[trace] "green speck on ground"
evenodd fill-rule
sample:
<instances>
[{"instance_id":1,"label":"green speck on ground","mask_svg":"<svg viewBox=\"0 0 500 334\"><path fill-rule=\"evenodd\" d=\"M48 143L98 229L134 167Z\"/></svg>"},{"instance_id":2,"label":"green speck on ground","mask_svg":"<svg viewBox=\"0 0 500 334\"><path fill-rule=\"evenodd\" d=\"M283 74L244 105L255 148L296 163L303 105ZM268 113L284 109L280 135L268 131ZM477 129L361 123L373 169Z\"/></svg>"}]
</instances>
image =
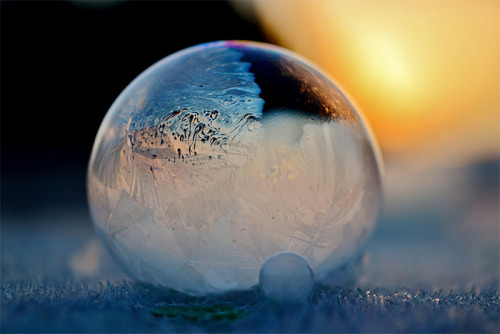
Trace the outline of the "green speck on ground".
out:
<instances>
[{"instance_id":1,"label":"green speck on ground","mask_svg":"<svg viewBox=\"0 0 500 334\"><path fill-rule=\"evenodd\" d=\"M220 321L225 320L232 321L242 317L246 313L243 309L229 305L217 304L209 304L207 305L167 305L151 309L151 315L158 317L166 317L170 318L181 317L186 320L197 322L200 321Z\"/></svg>"}]
</instances>

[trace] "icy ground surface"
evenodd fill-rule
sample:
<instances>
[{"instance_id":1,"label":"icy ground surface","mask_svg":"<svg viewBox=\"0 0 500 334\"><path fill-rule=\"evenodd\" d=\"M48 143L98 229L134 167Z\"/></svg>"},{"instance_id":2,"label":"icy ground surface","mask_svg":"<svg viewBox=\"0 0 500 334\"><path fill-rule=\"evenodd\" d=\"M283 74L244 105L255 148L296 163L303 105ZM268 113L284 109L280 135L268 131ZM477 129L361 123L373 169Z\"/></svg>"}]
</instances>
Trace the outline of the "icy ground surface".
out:
<instances>
[{"instance_id":1,"label":"icy ground surface","mask_svg":"<svg viewBox=\"0 0 500 334\"><path fill-rule=\"evenodd\" d=\"M2 332L18 331L25 332L47 331L52 332L170 332L199 331L274 332L484 332L498 332L498 320L499 298L497 291L449 293L406 290L395 291L378 289L368 291L315 287L310 305L301 308L283 309L266 303L259 292L251 291L230 294L217 298L207 298L203 300L190 299L170 293L133 285L127 282L119 283L100 282L94 286L84 281L67 281L41 281L5 282L2 286ZM168 304L188 304L193 303L204 305L212 303L228 305L243 309L245 313L234 320L228 319L214 320L210 318L190 319L182 316L160 318L153 315L153 311Z\"/></svg>"},{"instance_id":2,"label":"icy ground surface","mask_svg":"<svg viewBox=\"0 0 500 334\"><path fill-rule=\"evenodd\" d=\"M109 257L95 235L85 207L48 208L44 211L28 212L21 217L2 212L1 241L1 278L0 287L1 309L1 332L273 332L498 332L500 327L498 202L498 164L462 169L414 174L411 178L404 172L387 168L386 207L372 238L365 247L370 259L359 282L341 287L315 286L309 305L292 309L283 309L268 303L258 289L202 299L195 299L168 291L137 285L122 274Z\"/></svg>"}]
</instances>

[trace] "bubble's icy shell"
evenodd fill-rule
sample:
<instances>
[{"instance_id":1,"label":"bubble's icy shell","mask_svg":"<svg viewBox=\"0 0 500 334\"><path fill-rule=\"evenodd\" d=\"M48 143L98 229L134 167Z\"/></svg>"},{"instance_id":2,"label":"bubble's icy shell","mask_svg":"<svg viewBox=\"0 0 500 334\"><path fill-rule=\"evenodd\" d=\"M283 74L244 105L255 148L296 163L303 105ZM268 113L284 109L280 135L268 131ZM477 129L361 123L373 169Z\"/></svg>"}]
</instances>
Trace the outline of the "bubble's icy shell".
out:
<instances>
[{"instance_id":1,"label":"bubble's icy shell","mask_svg":"<svg viewBox=\"0 0 500 334\"><path fill-rule=\"evenodd\" d=\"M268 299L284 303L306 302L312 291L314 281L313 278L313 273L309 265L305 259L298 255L290 252L279 252L268 259L262 267L260 272L259 281L261 289Z\"/></svg>"},{"instance_id":2,"label":"bubble's icy shell","mask_svg":"<svg viewBox=\"0 0 500 334\"><path fill-rule=\"evenodd\" d=\"M111 106L97 134L88 169L88 197L96 231L111 253L128 273L139 280L197 295L249 288L258 283L260 269L266 259L281 251L292 251L308 261L318 281L350 257L372 230L378 209L380 192L379 164L370 135L359 115L331 81L308 62L281 48L249 42L217 42L193 47L174 54L153 65L132 82Z\"/></svg>"}]
</instances>

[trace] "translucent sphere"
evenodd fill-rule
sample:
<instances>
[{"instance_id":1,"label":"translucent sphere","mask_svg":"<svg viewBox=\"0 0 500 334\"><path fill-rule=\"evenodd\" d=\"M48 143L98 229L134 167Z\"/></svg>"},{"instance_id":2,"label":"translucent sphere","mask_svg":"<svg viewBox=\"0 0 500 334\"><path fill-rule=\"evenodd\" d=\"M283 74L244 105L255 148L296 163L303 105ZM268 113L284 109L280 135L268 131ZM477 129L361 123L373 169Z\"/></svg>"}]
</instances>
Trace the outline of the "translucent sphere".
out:
<instances>
[{"instance_id":1,"label":"translucent sphere","mask_svg":"<svg viewBox=\"0 0 500 334\"><path fill-rule=\"evenodd\" d=\"M378 155L369 132L360 116L331 80L316 67L297 55L281 48L261 43L224 41L200 45L178 52L156 63L136 78L121 94L110 108L97 134L88 169L88 195L91 213L97 233L111 253L127 272L138 280L196 295L246 289L258 284L260 268L274 253L290 251L300 255L310 264L316 280L323 280L334 269L348 260L371 232L377 216L381 186Z\"/></svg>"},{"instance_id":2,"label":"translucent sphere","mask_svg":"<svg viewBox=\"0 0 500 334\"><path fill-rule=\"evenodd\" d=\"M307 301L313 289L314 278L312 270L306 260L299 255L289 252L280 252L270 257L265 263L260 270L259 282L261 289L266 297L271 300L281 303L299 303Z\"/></svg>"}]
</instances>

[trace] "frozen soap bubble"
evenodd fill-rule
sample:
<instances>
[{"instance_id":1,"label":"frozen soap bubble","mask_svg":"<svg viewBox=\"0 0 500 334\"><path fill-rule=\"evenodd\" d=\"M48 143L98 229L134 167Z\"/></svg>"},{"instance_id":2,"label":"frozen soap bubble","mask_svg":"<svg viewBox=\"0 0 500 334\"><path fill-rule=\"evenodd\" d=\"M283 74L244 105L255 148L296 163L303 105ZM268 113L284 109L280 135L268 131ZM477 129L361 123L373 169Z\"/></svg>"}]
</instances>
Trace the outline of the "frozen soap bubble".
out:
<instances>
[{"instance_id":1,"label":"frozen soap bubble","mask_svg":"<svg viewBox=\"0 0 500 334\"><path fill-rule=\"evenodd\" d=\"M138 280L197 295L246 289L258 284L260 268L272 255L282 251L290 251L300 255L310 264L316 280L324 280L332 270L346 262L369 235L374 225L379 205L381 184L378 155L371 137L361 117L334 84L316 67L297 55L278 47L260 43L224 41L196 46L176 53L156 63L134 80L121 94L110 108L97 134L88 169L88 194L91 213L97 233L111 253L127 272Z\"/></svg>"},{"instance_id":2,"label":"frozen soap bubble","mask_svg":"<svg viewBox=\"0 0 500 334\"><path fill-rule=\"evenodd\" d=\"M259 281L261 289L268 299L282 303L298 303L306 301L312 292L314 280L313 272L306 260L299 255L289 252L279 252L268 259L262 267L260 272Z\"/></svg>"}]
</instances>

